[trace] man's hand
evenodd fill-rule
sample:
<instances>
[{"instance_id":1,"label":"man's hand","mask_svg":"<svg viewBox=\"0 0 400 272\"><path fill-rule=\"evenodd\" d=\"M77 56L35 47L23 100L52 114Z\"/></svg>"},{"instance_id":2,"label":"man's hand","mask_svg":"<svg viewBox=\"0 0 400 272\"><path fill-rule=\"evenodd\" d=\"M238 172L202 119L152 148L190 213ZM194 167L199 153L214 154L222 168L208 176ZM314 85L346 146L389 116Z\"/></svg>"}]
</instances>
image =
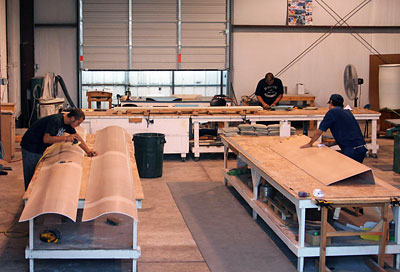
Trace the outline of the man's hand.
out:
<instances>
[{"instance_id":1,"label":"man's hand","mask_svg":"<svg viewBox=\"0 0 400 272\"><path fill-rule=\"evenodd\" d=\"M95 150L91 150L87 152L87 154L90 158L91 157L97 156L97 152Z\"/></svg>"},{"instance_id":2,"label":"man's hand","mask_svg":"<svg viewBox=\"0 0 400 272\"><path fill-rule=\"evenodd\" d=\"M264 109L269 109L270 107L268 104L264 103L263 106Z\"/></svg>"},{"instance_id":3,"label":"man's hand","mask_svg":"<svg viewBox=\"0 0 400 272\"><path fill-rule=\"evenodd\" d=\"M67 142L72 142L76 139L78 139L76 136L76 134L72 134L70 135L66 135L62 137L64 137L64 141Z\"/></svg>"},{"instance_id":4,"label":"man's hand","mask_svg":"<svg viewBox=\"0 0 400 272\"><path fill-rule=\"evenodd\" d=\"M310 143L308 143L304 145L299 148L308 148L312 147L312 144Z\"/></svg>"}]
</instances>

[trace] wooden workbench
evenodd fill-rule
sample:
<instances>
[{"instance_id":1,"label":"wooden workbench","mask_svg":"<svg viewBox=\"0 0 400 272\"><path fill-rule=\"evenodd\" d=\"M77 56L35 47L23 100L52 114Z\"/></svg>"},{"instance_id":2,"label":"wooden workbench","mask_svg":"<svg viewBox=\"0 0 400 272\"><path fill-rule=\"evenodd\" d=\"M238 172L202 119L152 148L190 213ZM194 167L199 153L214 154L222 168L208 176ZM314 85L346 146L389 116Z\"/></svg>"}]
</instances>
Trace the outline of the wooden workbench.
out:
<instances>
[{"instance_id":1,"label":"wooden workbench","mask_svg":"<svg viewBox=\"0 0 400 272\"><path fill-rule=\"evenodd\" d=\"M124 127L130 134L146 132L156 132L165 134L166 142L164 149L164 154L180 154L183 161L189 151L190 122L193 130L194 140L192 150L196 159L199 159L201 153L212 153L223 152L223 147L210 145L202 146L199 138L200 123L213 122L225 122L227 126L231 122L242 122L245 120L254 123L262 121L275 121L280 122L285 120L292 121L316 121L319 125L329 108L320 108L315 110L295 109L290 111L280 110L273 111L269 110L264 110L260 107L254 106L252 107L243 106L239 107L127 107L122 107L103 111L85 110L86 118L82 125L90 133L94 133L98 130L110 125L118 125ZM379 147L377 143L377 121L381 113L361 108L357 108L352 111L356 119L372 123L371 132L371 143L367 143L367 147L371 152L375 157Z\"/></svg>"},{"instance_id":2,"label":"wooden workbench","mask_svg":"<svg viewBox=\"0 0 400 272\"><path fill-rule=\"evenodd\" d=\"M89 191L91 173L92 158L84 156L80 165L75 161L60 161L67 152L61 146L60 153L52 154L59 149L52 149L39 163L29 186L23 197L26 202L26 209L29 205L29 200L36 204L39 195L39 204L30 206L28 217L24 215L26 210L24 209L20 220L29 220L29 243L24 255L29 259L30 272L34 271L34 259L132 259L132 270L136 271L137 261L141 253L140 248L137 244L137 215L136 208L140 208L144 197L135 161L133 145L129 137L126 141L128 149L124 148L125 154L129 154L130 167L126 170L125 176L131 189L130 179L132 178L134 192L129 199L121 195L113 195L117 200L106 197L88 204L89 192L93 192L93 186L100 188L95 182ZM74 201L75 197L69 198L71 190L65 187L64 178L60 185L54 183L62 177L57 178L54 174L47 178L52 181L45 188L42 179L47 177L40 173L49 169L54 164L46 164L47 160L51 161L55 160L56 165L70 165L74 167L75 171L81 173L81 181L67 180L67 184L81 184L75 195L78 202L76 206ZM136 214L133 219L129 214L109 210L92 219L84 220L85 211L101 205L100 203L121 201L121 197L123 202L120 206L132 203L132 214ZM56 244L40 242L38 238L40 233L47 228L55 228L62 233L61 242ZM71 219L71 221L62 216L62 223L58 220L48 223L46 219L53 218L52 214L60 214ZM87 146L92 147L95 141L95 135L86 135ZM72 208L76 211L76 207L84 213L78 213L75 217L67 216ZM111 219L115 224L106 224L106 220L101 216L105 214L111 214ZM115 193L124 190L127 186L120 186L124 183L117 183L120 188L116 188ZM82 151L74 145L72 153L77 154ZM53 198L54 208L48 206L47 200ZM111 180L106 180L104 185L112 186L115 182ZM59 197L54 193L58 186L61 191ZM99 159L105 157L108 153L100 154ZM43 198L44 211L41 203ZM71 146L71 142L64 144ZM129 176L129 169L133 172ZM95 172L101 176L102 172ZM110 170L109 166L104 173ZM36 190L39 185L40 191ZM136 198L136 205L133 204Z\"/></svg>"},{"instance_id":3,"label":"wooden workbench","mask_svg":"<svg viewBox=\"0 0 400 272\"><path fill-rule=\"evenodd\" d=\"M282 110L271 111L269 110L263 110L248 114L219 114L207 115L203 114L194 116L191 116L194 138L194 144L192 151L194 154L195 158L199 158L201 153L210 153L223 152L223 146L201 146L199 137L200 123L209 122L242 122L245 120L253 125L257 122L270 121L282 122L285 120L290 121L317 121L317 128L329 109L327 108L320 108L315 110L295 109L290 111ZM356 120L361 121L372 122L371 131L371 142L367 143L367 147L371 152L373 156L377 156L377 151L379 147L377 143L377 121L381 113L361 108L357 108L353 110L353 114Z\"/></svg>"},{"instance_id":4,"label":"wooden workbench","mask_svg":"<svg viewBox=\"0 0 400 272\"><path fill-rule=\"evenodd\" d=\"M310 106L310 107L314 107L315 105L315 96L304 94L305 95L295 94L284 94L281 100L281 101L300 102L304 102Z\"/></svg>"},{"instance_id":5,"label":"wooden workbench","mask_svg":"<svg viewBox=\"0 0 400 272\"><path fill-rule=\"evenodd\" d=\"M383 221L381 235L385 238L387 227L387 209L392 197L400 196L399 190L381 180L375 178L375 184L359 184L357 178L327 185L318 178L317 172L310 172L310 168L318 170L326 167L335 169L324 173L342 176L342 170L354 168L361 171L356 173L364 173L366 167L326 147L320 150L316 147L307 149L301 149L289 144L301 142L305 143L310 140L305 136L292 136L288 138L283 138L272 136L239 136L229 137L221 136L224 147L224 167L223 171L225 183L230 183L250 206L253 210L254 219L260 216L280 238L298 258L298 271L303 271L305 257L328 256L361 255L372 255L380 253L395 254L397 270L399 268L400 254L400 242L399 235L400 213L398 205L393 207L394 220L396 225L395 236L395 241L384 245L384 238L379 245L363 241L350 244L337 244L317 246L310 246L305 243L305 219L307 210L318 208L313 197L307 197L303 198L298 196L298 192L305 192L312 193L315 188L321 189L324 194L323 199L339 206L349 205L353 207L374 206L380 206L386 212L382 213ZM298 223L298 230L294 231L283 224L281 219L271 210L267 204L259 199L258 188L261 178L265 180L294 205ZM252 180L251 190L240 177L228 175L227 157L229 149L237 154L239 159L245 162L251 170ZM300 154L299 161L293 159L296 152L306 152ZM301 166L306 160L312 167L306 168ZM322 238L327 232L325 226L321 228ZM326 223L326 213L323 213L322 223ZM335 161L329 160L332 156L336 157ZM284 149L289 145L290 149ZM309 154L306 158L304 154ZM315 161L311 160L315 157Z\"/></svg>"},{"instance_id":6,"label":"wooden workbench","mask_svg":"<svg viewBox=\"0 0 400 272\"><path fill-rule=\"evenodd\" d=\"M99 104L102 102L108 102L110 110L112 107L112 93L108 92L100 91L90 91L86 93L88 101L88 106L90 110L92 102L96 102L97 106L97 108L100 108L101 105Z\"/></svg>"}]
</instances>

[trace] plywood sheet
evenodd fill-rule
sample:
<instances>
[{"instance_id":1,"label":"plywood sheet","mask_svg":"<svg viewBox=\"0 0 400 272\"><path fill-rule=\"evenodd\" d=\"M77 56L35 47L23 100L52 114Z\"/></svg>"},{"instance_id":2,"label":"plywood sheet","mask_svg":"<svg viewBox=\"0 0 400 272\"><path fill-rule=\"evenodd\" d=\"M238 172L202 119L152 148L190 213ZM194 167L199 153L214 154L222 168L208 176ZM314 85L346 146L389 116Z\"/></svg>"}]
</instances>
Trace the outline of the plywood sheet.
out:
<instances>
[{"instance_id":1,"label":"plywood sheet","mask_svg":"<svg viewBox=\"0 0 400 272\"><path fill-rule=\"evenodd\" d=\"M129 137L123 128L115 126L111 126L96 132L95 144L94 147L98 154L96 157L92 158L87 191L82 221L88 221L96 218L102 215L110 213L115 213L124 214L134 219L138 220L132 177L132 171L130 163L130 154L128 145L126 144Z\"/></svg>"},{"instance_id":2,"label":"plywood sheet","mask_svg":"<svg viewBox=\"0 0 400 272\"><path fill-rule=\"evenodd\" d=\"M328 186L321 182L287 159L276 152L271 147L287 140L283 138L272 136L242 136L228 137L222 136L229 144L230 148L236 150L249 160L258 168L265 173L293 196L298 198L298 192L302 191L311 193L315 189L320 189L326 194L324 198L329 200L348 199L367 200L373 198L389 198L395 196L400 196L400 190L375 177L375 184L354 184L346 181L333 184ZM319 165L324 163L324 157L321 160L315 163L314 167L319 167Z\"/></svg>"},{"instance_id":3,"label":"plywood sheet","mask_svg":"<svg viewBox=\"0 0 400 272\"><path fill-rule=\"evenodd\" d=\"M19 222L27 221L40 215L50 213L59 214L67 217L74 221L76 220L80 187L82 172L82 162L84 154L83 150L78 146L67 143L61 143L53 145L47 149L47 153L40 163L40 171L36 178L30 186L30 195L25 207L21 215ZM80 135L85 137L81 131Z\"/></svg>"},{"instance_id":4,"label":"plywood sheet","mask_svg":"<svg viewBox=\"0 0 400 272\"><path fill-rule=\"evenodd\" d=\"M327 185L346 180L347 182L351 178L354 182L371 183L375 183L372 171L370 168L325 146L319 147L315 144L310 148L301 149L300 147L310 141L309 137L305 136L294 136L296 137L291 137L270 146L272 150L279 154L310 175L324 184Z\"/></svg>"}]
</instances>

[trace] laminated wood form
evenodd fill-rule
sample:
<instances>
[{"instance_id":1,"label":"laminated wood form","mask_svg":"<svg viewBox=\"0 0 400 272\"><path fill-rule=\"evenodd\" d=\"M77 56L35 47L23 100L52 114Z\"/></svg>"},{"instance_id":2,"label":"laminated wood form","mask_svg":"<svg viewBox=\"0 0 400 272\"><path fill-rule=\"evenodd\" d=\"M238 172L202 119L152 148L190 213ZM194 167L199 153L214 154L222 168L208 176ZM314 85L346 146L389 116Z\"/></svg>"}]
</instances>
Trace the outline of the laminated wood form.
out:
<instances>
[{"instance_id":1,"label":"laminated wood form","mask_svg":"<svg viewBox=\"0 0 400 272\"><path fill-rule=\"evenodd\" d=\"M392 197L400 197L400 190L373 176L371 170L365 166L327 147L314 147L300 150L300 146L308 142L309 138L305 136L292 136L288 138L282 138L274 136L239 136L229 137L221 136L224 147L224 167L223 171L225 183L230 183L253 209L253 218L261 217L298 258L297 271L303 271L305 257L315 257L320 256L320 270L324 272L325 256L368 255L380 255L379 264L383 265L383 257L385 253L395 255L396 268L399 269L400 253L400 243L399 234L400 214L398 205L392 207L396 227L395 234L395 241L386 244L387 216L389 204L392 204ZM324 194L323 200L330 202L333 207L356 207L373 206L382 208L381 227L372 234L381 236L380 244L365 243L342 245L332 244L327 247L326 242L327 237L350 236L361 235L358 233L331 232L327 230L326 215L326 207L322 207L321 247L309 246L305 245L305 219L307 209L317 209L316 199L312 197L299 197L298 192L307 192L312 194L313 190L319 188ZM267 205L258 199L258 187L262 178L294 204L297 213L298 229L295 233L287 227L283 226L281 221ZM227 154L230 149L250 167L252 176L252 191L239 177L227 175Z\"/></svg>"},{"instance_id":2,"label":"laminated wood form","mask_svg":"<svg viewBox=\"0 0 400 272\"><path fill-rule=\"evenodd\" d=\"M34 271L34 259L132 259L132 270L136 271L136 263L141 254L140 248L137 244L137 207L141 208L141 203L144 197L139 178L133 152L133 146L132 142L124 129L115 126L106 128L95 135L87 135L86 140L89 147L97 147L98 156L91 158L84 156L80 147L67 143L50 146L43 158L38 165L33 178L24 196L26 204L19 222L29 220L29 242L24 255L30 262L30 271ZM40 232L49 227L46 221L50 220L51 227L61 230L62 237L60 242L55 244L42 242L38 239ZM68 217L71 221L58 217L55 222L51 222L54 214ZM83 136L81 128L78 133ZM103 215L108 215L106 220ZM83 209L83 213L78 211Z\"/></svg>"}]
</instances>

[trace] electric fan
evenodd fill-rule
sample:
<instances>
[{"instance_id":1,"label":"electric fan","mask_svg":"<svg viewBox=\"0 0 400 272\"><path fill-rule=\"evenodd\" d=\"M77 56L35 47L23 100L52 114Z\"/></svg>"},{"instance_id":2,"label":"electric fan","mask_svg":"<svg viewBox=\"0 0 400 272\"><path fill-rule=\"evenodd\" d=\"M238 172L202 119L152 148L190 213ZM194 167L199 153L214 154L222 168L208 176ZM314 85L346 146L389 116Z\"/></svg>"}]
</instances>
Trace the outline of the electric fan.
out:
<instances>
[{"instance_id":1,"label":"electric fan","mask_svg":"<svg viewBox=\"0 0 400 272\"><path fill-rule=\"evenodd\" d=\"M361 84L363 84L363 80L362 78L358 78L356 68L351 64L350 64L345 67L344 74L344 86L346 94L346 95L350 100L354 100L354 107L357 107L357 104L360 97L358 96L359 92L361 97ZM358 86L360 86L360 93L358 90Z\"/></svg>"}]
</instances>

